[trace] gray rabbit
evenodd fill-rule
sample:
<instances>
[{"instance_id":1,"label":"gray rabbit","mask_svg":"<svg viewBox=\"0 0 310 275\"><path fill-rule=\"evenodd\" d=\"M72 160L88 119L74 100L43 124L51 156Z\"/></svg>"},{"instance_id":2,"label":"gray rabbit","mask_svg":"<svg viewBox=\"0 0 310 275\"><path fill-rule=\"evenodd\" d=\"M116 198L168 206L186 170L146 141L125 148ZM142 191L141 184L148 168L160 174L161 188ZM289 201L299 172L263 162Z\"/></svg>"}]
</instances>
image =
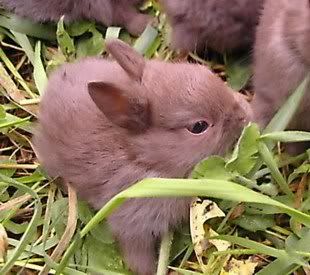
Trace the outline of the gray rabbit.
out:
<instances>
[{"instance_id":1,"label":"gray rabbit","mask_svg":"<svg viewBox=\"0 0 310 275\"><path fill-rule=\"evenodd\" d=\"M192 51L195 50L200 51L207 47L219 52L225 52L241 50L251 46L254 40L255 28L257 24L261 8L264 0L190 0L160 0L166 13L172 28L172 46L179 49Z\"/></svg>"},{"instance_id":2,"label":"gray rabbit","mask_svg":"<svg viewBox=\"0 0 310 275\"><path fill-rule=\"evenodd\" d=\"M300 0L296 1L286 0L266 0L263 13L258 27L254 51L254 75L253 80L255 91L255 95L252 104L255 119L262 127L266 126L273 116L297 87L305 77L310 70L310 4L309 0ZM291 124L289 129L310 130L309 110L310 104L310 88L308 88L303 103Z\"/></svg>"},{"instance_id":3,"label":"gray rabbit","mask_svg":"<svg viewBox=\"0 0 310 275\"><path fill-rule=\"evenodd\" d=\"M96 209L100 208L117 193L144 178L155 177L171 177L180 178L188 176L196 163L210 155L224 153L240 135L242 129L252 116L249 104L242 96L228 88L224 82L204 66L186 63L170 63L154 60L146 60L125 43L118 40L109 40L107 44L107 51L114 57L115 61L98 58L89 58L73 64L66 64L51 75L49 83L41 102L39 118L39 128L33 140L39 159L50 176L60 176L73 185L81 198L87 201ZM190 198L150 198L146 199L131 199L107 219L119 243L127 264L136 274L143 275L153 274L156 262L156 244L164 233L175 228L188 219Z\"/></svg>"},{"instance_id":4,"label":"gray rabbit","mask_svg":"<svg viewBox=\"0 0 310 275\"><path fill-rule=\"evenodd\" d=\"M124 27L132 34L135 35L141 34L152 17L138 12L137 8L144 0L61 0L0 0L0 5L9 10L13 11L17 14L31 19L35 21L43 22L48 21L58 21L62 15L65 15L65 20L70 21L85 19L98 21L106 26L116 25Z\"/></svg>"}]
</instances>

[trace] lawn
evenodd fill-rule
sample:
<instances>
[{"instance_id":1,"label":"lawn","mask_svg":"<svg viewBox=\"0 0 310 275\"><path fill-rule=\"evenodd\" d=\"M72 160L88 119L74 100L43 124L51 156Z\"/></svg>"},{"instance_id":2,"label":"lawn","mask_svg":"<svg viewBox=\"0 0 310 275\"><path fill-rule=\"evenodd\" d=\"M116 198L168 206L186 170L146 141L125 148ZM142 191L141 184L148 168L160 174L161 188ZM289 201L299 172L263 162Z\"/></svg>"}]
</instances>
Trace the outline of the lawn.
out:
<instances>
[{"instance_id":1,"label":"lawn","mask_svg":"<svg viewBox=\"0 0 310 275\"><path fill-rule=\"evenodd\" d=\"M244 130L233 151L224 157L212 156L198 164L188 179L146 179L120 193L96 213L77 198L75 192L70 187L67 195L56 184L56 179L48 178L38 162L31 143L31 137L35 127L38 108L49 74L60 65L86 56L105 55L105 39L110 38L119 38L128 43L147 58L158 58L168 61L186 60L208 66L234 89L251 97L249 56L226 56L210 53L202 57L194 53L181 53L170 50L168 41L169 27L156 2L149 1L141 9L157 17L157 26L148 26L140 37L134 38L118 27L105 28L92 22L65 24L62 19L56 24L36 24L0 10L0 219L0 274L130 274L123 262L117 246L104 219L128 198L135 197L189 196L194 198L190 211L190 224L186 225L177 232L167 234L161 241L157 274L175 273L184 274L258 274L263 275L310 274L310 190L309 186L310 150L297 156L289 156L283 149L283 143L310 141L310 132L284 131L302 99L307 78L283 106L264 131L260 131L255 123L250 123Z\"/></svg>"}]
</instances>

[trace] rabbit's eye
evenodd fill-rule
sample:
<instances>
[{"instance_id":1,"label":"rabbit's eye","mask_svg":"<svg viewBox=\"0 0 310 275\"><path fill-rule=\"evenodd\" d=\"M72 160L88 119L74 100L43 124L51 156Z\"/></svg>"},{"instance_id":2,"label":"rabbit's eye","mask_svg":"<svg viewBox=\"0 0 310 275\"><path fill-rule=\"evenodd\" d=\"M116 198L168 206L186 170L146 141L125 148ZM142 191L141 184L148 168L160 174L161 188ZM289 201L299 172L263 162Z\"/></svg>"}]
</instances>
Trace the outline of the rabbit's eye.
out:
<instances>
[{"instance_id":1,"label":"rabbit's eye","mask_svg":"<svg viewBox=\"0 0 310 275\"><path fill-rule=\"evenodd\" d=\"M190 132L194 134L198 134L202 133L208 129L209 125L206 121L198 121L187 128Z\"/></svg>"}]
</instances>

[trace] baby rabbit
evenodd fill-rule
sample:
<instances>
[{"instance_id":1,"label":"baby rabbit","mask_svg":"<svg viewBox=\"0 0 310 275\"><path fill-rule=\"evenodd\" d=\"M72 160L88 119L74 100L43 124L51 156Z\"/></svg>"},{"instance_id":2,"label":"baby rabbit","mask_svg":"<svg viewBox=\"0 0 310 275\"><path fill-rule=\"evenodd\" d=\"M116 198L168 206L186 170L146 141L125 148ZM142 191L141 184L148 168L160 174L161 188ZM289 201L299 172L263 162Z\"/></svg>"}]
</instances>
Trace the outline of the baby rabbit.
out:
<instances>
[{"instance_id":1,"label":"baby rabbit","mask_svg":"<svg viewBox=\"0 0 310 275\"><path fill-rule=\"evenodd\" d=\"M252 45L254 38L255 28L257 24L260 11L264 0L190 0L160 0L166 13L172 28L172 46L179 49L191 51L195 50L199 51L204 50L206 46L220 53L231 51L241 50Z\"/></svg>"},{"instance_id":2,"label":"baby rabbit","mask_svg":"<svg viewBox=\"0 0 310 275\"><path fill-rule=\"evenodd\" d=\"M254 51L254 76L253 80L255 95L252 104L255 120L263 127L265 127L277 111L301 82L310 70L310 4L309 0L299 0L298 2L289 0L266 0L263 13L258 27ZM310 130L309 110L310 104L310 87L309 87L299 111L290 126L291 129L306 130Z\"/></svg>"},{"instance_id":3,"label":"baby rabbit","mask_svg":"<svg viewBox=\"0 0 310 275\"><path fill-rule=\"evenodd\" d=\"M99 209L117 193L144 178L153 177L186 177L196 163L210 155L224 153L239 136L244 125L250 120L251 114L248 104L241 95L232 91L216 76L204 66L186 63L169 63L154 60L148 61L123 42L116 40L109 40L106 44L108 52L114 57L115 61L93 58L88 58L74 64L67 64L51 75L48 86L41 101L38 130L34 137L34 144L42 165L51 176L60 176L74 186L81 198L89 202L94 208ZM130 199L108 218L109 223L128 265L137 275L148 275L154 273L156 260L156 243L164 233L175 228L188 218L190 198L150 198L146 199Z\"/></svg>"},{"instance_id":4,"label":"baby rabbit","mask_svg":"<svg viewBox=\"0 0 310 275\"><path fill-rule=\"evenodd\" d=\"M143 14L139 14L136 7L141 4L144 0L85 0L81 1L73 0L23 0L0 0L0 5L7 9L15 12L16 14L27 17L33 20L41 22L50 21L58 21L62 15L65 15L65 20L70 21L85 19L98 21L106 26L117 25L124 27L133 35L139 35L143 31L150 20L150 16Z\"/></svg>"}]
</instances>

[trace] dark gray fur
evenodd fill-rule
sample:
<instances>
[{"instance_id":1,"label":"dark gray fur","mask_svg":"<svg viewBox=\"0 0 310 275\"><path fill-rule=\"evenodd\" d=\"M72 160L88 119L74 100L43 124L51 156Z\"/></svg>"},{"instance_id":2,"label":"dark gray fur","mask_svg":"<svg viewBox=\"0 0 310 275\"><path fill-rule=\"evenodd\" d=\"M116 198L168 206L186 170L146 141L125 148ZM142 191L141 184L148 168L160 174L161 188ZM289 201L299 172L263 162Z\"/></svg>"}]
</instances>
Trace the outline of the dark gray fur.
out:
<instances>
[{"instance_id":1,"label":"dark gray fur","mask_svg":"<svg viewBox=\"0 0 310 275\"><path fill-rule=\"evenodd\" d=\"M150 20L150 16L138 13L137 6L141 4L144 0L0 0L0 5L9 10L13 11L17 14L31 19L35 21L43 22L48 21L58 21L62 15L65 15L65 21L72 21L84 19L94 20L108 26L115 25L125 27L131 34L136 35L141 34L147 24Z\"/></svg>"},{"instance_id":2,"label":"dark gray fur","mask_svg":"<svg viewBox=\"0 0 310 275\"><path fill-rule=\"evenodd\" d=\"M51 176L59 175L74 186L81 198L89 202L97 210L117 193L143 178L156 177L172 177L181 178L189 174L195 164L209 155L223 153L232 145L251 116L249 105L239 94L234 92L205 66L186 63L169 63L153 60L147 61L127 45L119 40L107 41L107 49L117 61L111 61L98 58L89 58L73 64L66 64L50 76L49 83L41 102L39 118L39 127L33 141L40 161ZM167 198L163 199L150 198L146 199L131 199L107 219L119 243L126 262L135 273L141 275L150 275L155 271L156 255L155 244L167 230L173 230L180 224L188 219L190 198ZM196 135L186 129L198 120L206 120L210 126L204 133Z\"/></svg>"},{"instance_id":3,"label":"dark gray fur","mask_svg":"<svg viewBox=\"0 0 310 275\"><path fill-rule=\"evenodd\" d=\"M192 51L195 50L203 50L206 46L219 52L233 51L242 49L251 46L254 39L255 28L258 22L259 13L264 0L173 0L161 0L163 5L163 9L167 14L168 19L172 27L172 46L179 49Z\"/></svg>"},{"instance_id":4,"label":"dark gray fur","mask_svg":"<svg viewBox=\"0 0 310 275\"><path fill-rule=\"evenodd\" d=\"M310 71L310 7L309 0L301 0L297 1L285 0L266 0L264 11L257 29L257 33L254 51L254 77L253 79L255 94L252 104L255 120L264 128L277 111ZM304 99L296 115L289 128L300 130L310 130L309 110L310 106L310 88L308 88Z\"/></svg>"}]
</instances>

